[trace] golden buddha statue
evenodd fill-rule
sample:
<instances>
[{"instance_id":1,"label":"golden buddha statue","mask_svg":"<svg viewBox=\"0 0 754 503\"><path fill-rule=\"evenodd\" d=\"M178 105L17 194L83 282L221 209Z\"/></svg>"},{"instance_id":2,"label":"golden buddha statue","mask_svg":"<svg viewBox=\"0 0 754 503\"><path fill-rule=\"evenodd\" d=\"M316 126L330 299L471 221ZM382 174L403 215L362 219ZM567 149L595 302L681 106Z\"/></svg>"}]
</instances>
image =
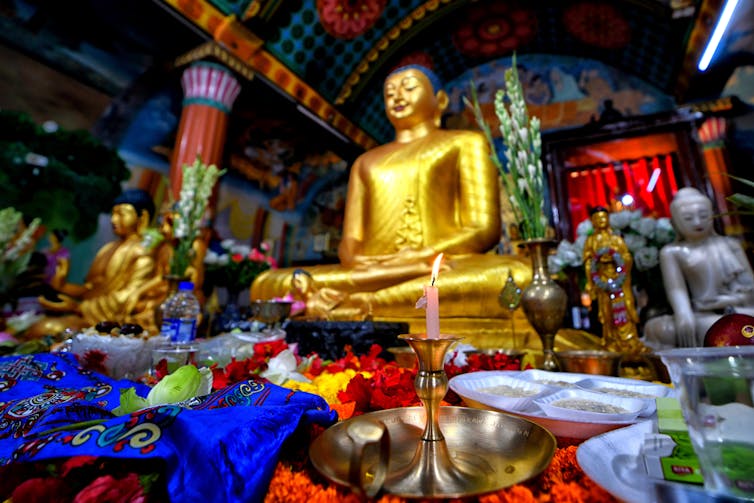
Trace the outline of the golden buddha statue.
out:
<instances>
[{"instance_id":1,"label":"golden buddha statue","mask_svg":"<svg viewBox=\"0 0 754 503\"><path fill-rule=\"evenodd\" d=\"M416 301L423 293L423 286L429 282L434 259L442 251L446 258L436 283L439 289L443 331L476 331L479 327L468 321L453 326L449 320L491 320L497 323L492 330L499 336L504 329L502 321L512 315L498 303L498 296L510 271L518 285L527 285L531 279L531 267L525 258L497 255L489 251L499 243L502 226L498 174L489 157L489 149L484 135L476 131L440 129L440 118L449 101L433 71L412 65L393 71L384 82L385 111L396 132L395 140L366 152L357 158L350 171L342 239L338 251L340 263L306 267L318 287L344 292L347 296L335 306L332 318L339 318L337 310L358 308L363 318L371 315L374 320L408 321L412 331L424 332L424 311L415 308ZM270 299L290 292L293 268L264 271L251 286L251 299Z\"/></svg>"},{"instance_id":2,"label":"golden buddha statue","mask_svg":"<svg viewBox=\"0 0 754 503\"><path fill-rule=\"evenodd\" d=\"M637 327L638 318L631 286L631 273L633 258L622 237L613 233L609 225L609 213L604 207L595 207L591 213L591 220L594 230L593 234L587 237L583 254L586 278L585 292L597 302L599 320L602 325L602 343L605 349L630 355L638 355L650 351L639 339Z\"/></svg>"},{"instance_id":3,"label":"golden buddha statue","mask_svg":"<svg viewBox=\"0 0 754 503\"><path fill-rule=\"evenodd\" d=\"M153 201L145 191L138 189L128 189L115 199L111 214L112 227L117 239L104 245L95 256L83 284L68 283L68 261L60 261L50 282L58 294L57 301L42 297L38 300L47 311L58 316L48 316L31 332L56 334L67 328L80 328L94 325L101 321L114 321L120 323L137 323L154 334L156 330L151 313L145 313L143 304L139 310L144 285L152 281L157 272L153 253L143 245L143 232L147 227L155 210Z\"/></svg>"}]
</instances>

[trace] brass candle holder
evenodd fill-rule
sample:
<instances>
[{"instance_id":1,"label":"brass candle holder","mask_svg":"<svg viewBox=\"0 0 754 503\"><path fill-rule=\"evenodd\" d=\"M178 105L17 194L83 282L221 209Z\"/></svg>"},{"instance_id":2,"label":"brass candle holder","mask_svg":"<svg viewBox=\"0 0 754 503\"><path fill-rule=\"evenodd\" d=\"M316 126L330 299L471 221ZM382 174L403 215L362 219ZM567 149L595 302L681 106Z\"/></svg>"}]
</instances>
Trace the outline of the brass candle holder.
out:
<instances>
[{"instance_id":1,"label":"brass candle holder","mask_svg":"<svg viewBox=\"0 0 754 503\"><path fill-rule=\"evenodd\" d=\"M331 481L350 487L357 493L372 498L381 491L408 498L447 498L464 497L493 491L521 482L538 474L549 465L556 447L555 437L544 428L525 419L495 411L463 407L439 406L448 391L448 377L444 370L445 355L452 344L461 338L448 335L430 339L424 334L406 334L399 337L407 342L416 354L419 367L413 386L423 406L388 409L362 415L337 423L313 441L309 451L312 464Z\"/></svg>"},{"instance_id":2,"label":"brass candle holder","mask_svg":"<svg viewBox=\"0 0 754 503\"><path fill-rule=\"evenodd\" d=\"M407 466L389 475L384 484L385 490L390 493L413 496L432 497L451 497L482 492L486 484L486 474L478 469L478 465L460 457L452 458L446 441L441 430L439 420L440 404L448 390L448 378L444 368L445 355L449 347L461 338L450 336L438 338L428 338L425 334L417 335L400 335L399 338L405 340L417 354L418 370L414 383L416 392L426 411L426 424L412 460Z\"/></svg>"}]
</instances>

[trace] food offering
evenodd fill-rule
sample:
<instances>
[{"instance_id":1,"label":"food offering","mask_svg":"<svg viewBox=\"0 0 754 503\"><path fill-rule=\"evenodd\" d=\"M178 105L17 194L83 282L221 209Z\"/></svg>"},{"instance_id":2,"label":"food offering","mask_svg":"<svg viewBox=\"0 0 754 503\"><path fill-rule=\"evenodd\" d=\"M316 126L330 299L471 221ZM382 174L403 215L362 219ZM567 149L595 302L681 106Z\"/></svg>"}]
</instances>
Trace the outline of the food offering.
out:
<instances>
[{"instance_id":1,"label":"food offering","mask_svg":"<svg viewBox=\"0 0 754 503\"><path fill-rule=\"evenodd\" d=\"M538 397L550 392L550 388L545 385L508 376L493 372L490 376L483 372L479 372L479 379L470 379L464 383L469 397L484 401L497 408L506 409L522 410L529 406L534 398Z\"/></svg>"},{"instance_id":2,"label":"food offering","mask_svg":"<svg viewBox=\"0 0 754 503\"><path fill-rule=\"evenodd\" d=\"M547 416L573 420L589 420L630 421L636 419L645 406L642 400L635 398L630 398L604 393L597 393L580 389L562 390L534 401Z\"/></svg>"},{"instance_id":3,"label":"food offering","mask_svg":"<svg viewBox=\"0 0 754 503\"><path fill-rule=\"evenodd\" d=\"M449 387L460 396L469 407L503 411L529 419L549 429L554 435L579 439L585 439L624 426L649 419L656 411L655 401L657 397L674 396L674 390L667 386L631 379L580 373L553 372L536 369L523 371L480 371L457 375L450 380Z\"/></svg>"},{"instance_id":4,"label":"food offering","mask_svg":"<svg viewBox=\"0 0 754 503\"><path fill-rule=\"evenodd\" d=\"M640 415L652 415L656 410L656 398L666 397L673 392L670 387L659 384L655 384L636 380L605 380L597 378L593 379L585 379L578 382L578 387L589 391L622 397L631 398L637 398L644 401L645 406Z\"/></svg>"},{"instance_id":5,"label":"food offering","mask_svg":"<svg viewBox=\"0 0 754 503\"><path fill-rule=\"evenodd\" d=\"M154 336L137 324L121 324L111 321L98 322L94 327L89 327L75 334L70 340L70 350L80 359L85 360L90 368L98 368L111 377L118 379L125 378L136 379L148 373L152 362L152 349L158 345L168 341L164 336Z\"/></svg>"}]
</instances>

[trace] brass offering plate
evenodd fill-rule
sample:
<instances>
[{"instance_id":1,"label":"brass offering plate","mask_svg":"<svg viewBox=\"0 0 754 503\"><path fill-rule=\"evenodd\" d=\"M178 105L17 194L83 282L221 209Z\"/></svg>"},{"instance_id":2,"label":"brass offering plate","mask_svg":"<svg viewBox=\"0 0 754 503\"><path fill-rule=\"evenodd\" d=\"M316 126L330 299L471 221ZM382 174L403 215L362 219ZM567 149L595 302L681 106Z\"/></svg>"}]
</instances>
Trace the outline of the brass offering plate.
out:
<instances>
[{"instance_id":1,"label":"brass offering plate","mask_svg":"<svg viewBox=\"0 0 754 503\"><path fill-rule=\"evenodd\" d=\"M343 421L329 428L311 444L309 454L314 467L332 482L359 490L352 481L354 475L351 471L351 459L361 459L361 478L366 480L384 477L383 491L406 498L432 497L437 498L453 498L487 493L508 487L536 476L548 466L556 449L556 441L553 435L543 427L525 419L500 412L462 407L442 406L439 411L439 423L456 476L466 480L443 487L434 486L423 479L407 479L400 476L411 464L420 446L437 443L423 441L421 437L427 421L425 407L394 408L370 413ZM387 455L378 448L365 449L358 453L349 431L357 421L383 422L389 435L389 452L386 476L379 460Z\"/></svg>"}]
</instances>

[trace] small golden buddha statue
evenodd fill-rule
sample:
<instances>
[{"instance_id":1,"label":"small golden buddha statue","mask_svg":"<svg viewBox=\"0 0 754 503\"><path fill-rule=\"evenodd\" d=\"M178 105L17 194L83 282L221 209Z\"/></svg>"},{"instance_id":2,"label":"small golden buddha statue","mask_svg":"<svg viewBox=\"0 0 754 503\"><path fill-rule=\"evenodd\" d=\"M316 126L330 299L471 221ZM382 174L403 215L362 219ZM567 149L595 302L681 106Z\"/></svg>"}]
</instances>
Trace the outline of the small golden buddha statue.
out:
<instances>
[{"instance_id":1,"label":"small golden buddha statue","mask_svg":"<svg viewBox=\"0 0 754 503\"><path fill-rule=\"evenodd\" d=\"M111 213L111 223L117 239L104 245L96 254L83 284L68 283L68 261L60 261L50 284L58 293L58 301L40 297L39 302L49 312L58 316L49 316L31 331L39 333L58 333L67 328L78 328L93 326L102 321L112 321L120 323L138 323L152 333L157 333L150 313L142 313L138 308L144 285L150 282L157 272L153 253L143 245L143 232L147 227L155 210L153 201L145 191L138 189L127 189L115 200Z\"/></svg>"},{"instance_id":2,"label":"small golden buddha statue","mask_svg":"<svg viewBox=\"0 0 754 503\"><path fill-rule=\"evenodd\" d=\"M498 174L489 157L489 149L484 135L476 131L440 129L440 118L449 101L433 71L412 65L393 71L384 82L385 111L396 132L396 140L370 150L358 157L351 169L347 195L342 239L338 251L340 263L306 267L318 287L343 292L347 296L332 310L335 317L339 308L371 313L375 320L409 320L422 332L424 312L414 307L430 279L433 260L442 251L446 259L436 283L440 290L442 318L464 318L507 319L512 315L498 303L499 292L510 271L518 285L527 285L531 279L531 267L524 258L488 253L499 243L501 232L501 214ZM290 290L293 268L264 271L251 286L251 299L269 299L282 296Z\"/></svg>"},{"instance_id":3,"label":"small golden buddha statue","mask_svg":"<svg viewBox=\"0 0 754 503\"><path fill-rule=\"evenodd\" d=\"M598 316L603 328L602 343L605 349L630 355L638 355L650 351L639 339L637 327L638 317L631 285L631 273L633 258L622 237L613 233L609 225L609 214L605 207L595 207L591 213L591 220L594 230L593 234L587 237L583 254L586 277L585 292L598 303Z\"/></svg>"}]
</instances>

